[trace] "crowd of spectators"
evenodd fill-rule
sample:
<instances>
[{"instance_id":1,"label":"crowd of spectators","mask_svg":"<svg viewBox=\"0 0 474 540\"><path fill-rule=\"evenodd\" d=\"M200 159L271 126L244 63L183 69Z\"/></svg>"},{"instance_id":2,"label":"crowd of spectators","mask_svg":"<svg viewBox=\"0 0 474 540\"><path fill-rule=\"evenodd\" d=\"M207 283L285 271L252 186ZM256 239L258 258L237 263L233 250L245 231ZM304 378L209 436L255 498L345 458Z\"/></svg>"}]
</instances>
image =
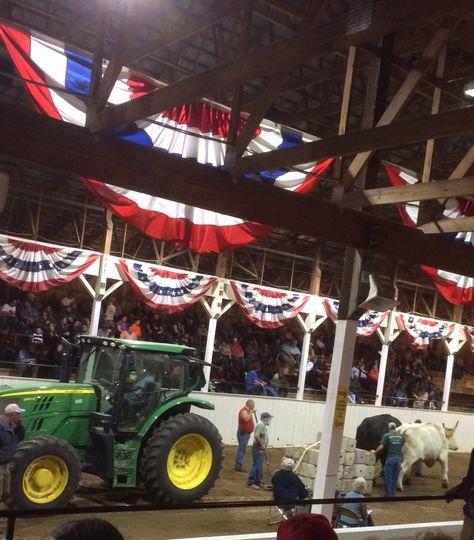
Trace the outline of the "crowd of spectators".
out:
<instances>
[{"instance_id":1,"label":"crowd of spectators","mask_svg":"<svg viewBox=\"0 0 474 540\"><path fill-rule=\"evenodd\" d=\"M227 392L244 392L248 394L287 397L290 387L295 387L301 358L301 334L296 328L273 330L262 330L243 321L227 320L219 327L219 335L215 344L213 360L213 378L216 390ZM333 334L321 335L313 339L309 349L309 356L306 371L306 386L317 390L326 391L328 381L333 343Z\"/></svg>"},{"instance_id":2,"label":"crowd of spectators","mask_svg":"<svg viewBox=\"0 0 474 540\"><path fill-rule=\"evenodd\" d=\"M251 324L243 317L232 316L220 318L214 348L211 388L217 391L287 397L290 390L296 390L301 355L302 333L295 324L276 330L263 330ZM14 363L18 374L23 375L56 378L65 352L65 341L73 343L78 335L89 333L91 305L88 299L78 301L72 293L45 296L15 291L15 295L0 305L0 362ZM203 357L208 332L208 319L205 313L195 308L171 316L154 311L142 304L123 309L117 298L111 297L104 300L98 334L102 336L183 344L197 348L199 356ZM434 371L445 372L445 355L430 347L424 352L407 346L403 351L391 348L388 358L383 402L389 406L439 408L443 394L431 376ZM366 339L357 341L348 398L353 404L374 401L378 381L379 341ZM305 387L324 393L328 384L334 341L334 326L329 324L313 335L309 350ZM457 356L453 376L461 378L467 370L462 356Z\"/></svg>"},{"instance_id":3,"label":"crowd of spectators","mask_svg":"<svg viewBox=\"0 0 474 540\"><path fill-rule=\"evenodd\" d=\"M15 295L0 304L0 365L4 367L14 365L17 374L34 377L55 378L60 377L60 368L69 343L74 344L78 335L89 333L91 305L86 301L77 301L73 294L67 293L62 297L38 295L31 293L25 294L15 291ZM179 317L167 317L150 309L143 305L132 308L125 315L116 297L105 300L98 335L114 337L185 344L203 350L207 334L207 320L192 313L186 313ZM78 363L76 347L67 351L72 353L73 369Z\"/></svg>"}]
</instances>

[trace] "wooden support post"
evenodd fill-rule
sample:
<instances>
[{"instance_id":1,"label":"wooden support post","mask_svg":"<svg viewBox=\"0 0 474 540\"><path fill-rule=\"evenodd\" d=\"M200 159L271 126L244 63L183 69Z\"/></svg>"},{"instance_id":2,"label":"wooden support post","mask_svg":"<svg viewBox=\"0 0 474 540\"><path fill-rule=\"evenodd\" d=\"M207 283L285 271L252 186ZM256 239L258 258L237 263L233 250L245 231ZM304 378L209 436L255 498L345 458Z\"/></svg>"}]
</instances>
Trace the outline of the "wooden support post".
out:
<instances>
[{"instance_id":1,"label":"wooden support post","mask_svg":"<svg viewBox=\"0 0 474 540\"><path fill-rule=\"evenodd\" d=\"M342 100L338 131L338 135L343 135L346 133L352 86L356 57L357 49L355 46L351 46L348 53ZM340 179L342 171L342 156L338 156L334 164L334 174L335 178Z\"/></svg>"},{"instance_id":2,"label":"wooden support post","mask_svg":"<svg viewBox=\"0 0 474 540\"><path fill-rule=\"evenodd\" d=\"M95 295L93 301L89 331L89 335L97 335L99 325L102 301L106 292L107 276L106 271L107 259L110 252L113 229L113 225L112 214L110 210L106 210L106 226L103 251L100 258L99 270L94 289Z\"/></svg>"},{"instance_id":3,"label":"wooden support post","mask_svg":"<svg viewBox=\"0 0 474 540\"><path fill-rule=\"evenodd\" d=\"M309 291L312 295L318 296L320 292L321 281L322 275L321 266L322 242L318 239L317 246L317 251L315 259L312 266L311 278L310 282Z\"/></svg>"},{"instance_id":4,"label":"wooden support post","mask_svg":"<svg viewBox=\"0 0 474 540\"><path fill-rule=\"evenodd\" d=\"M422 183L426 183L430 182L435 143L435 139L428 139L426 146L424 163L421 180ZM427 202L420 202L418 214L417 226L430 221L439 209L439 205L434 201ZM447 45L445 45L439 55L436 70L436 76L442 78L444 77L447 51ZM439 87L435 87L433 91L433 97L431 110L431 114L438 114L440 110L442 91Z\"/></svg>"}]
</instances>

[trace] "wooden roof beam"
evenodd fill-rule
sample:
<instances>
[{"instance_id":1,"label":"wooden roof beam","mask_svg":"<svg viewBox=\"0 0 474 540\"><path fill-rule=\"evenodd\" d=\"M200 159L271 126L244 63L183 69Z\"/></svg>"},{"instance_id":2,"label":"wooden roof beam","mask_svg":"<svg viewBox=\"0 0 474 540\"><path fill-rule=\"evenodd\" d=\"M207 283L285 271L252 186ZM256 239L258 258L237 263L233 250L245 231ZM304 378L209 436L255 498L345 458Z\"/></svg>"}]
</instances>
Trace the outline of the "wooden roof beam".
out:
<instances>
[{"instance_id":1,"label":"wooden roof beam","mask_svg":"<svg viewBox=\"0 0 474 540\"><path fill-rule=\"evenodd\" d=\"M237 138L227 150L225 167L229 168L235 165L235 161L242 155L250 142L264 117L270 107L280 93L283 85L283 81L286 75L288 70L286 69L274 74L264 81L263 86L251 108L250 113L244 125ZM324 12L329 0L322 0L316 5L310 8L306 18L299 24L298 31L302 31L315 25L320 19Z\"/></svg>"},{"instance_id":2,"label":"wooden roof beam","mask_svg":"<svg viewBox=\"0 0 474 540\"><path fill-rule=\"evenodd\" d=\"M302 164L337 155L349 155L359 152L378 150L405 146L428 140L456 135L462 135L474 132L474 106L464 108L387 125L349 133L345 135L330 137L291 148L276 150L262 154L243 157L237 162L234 172L240 174L253 171L274 170L282 167Z\"/></svg>"},{"instance_id":3,"label":"wooden roof beam","mask_svg":"<svg viewBox=\"0 0 474 540\"><path fill-rule=\"evenodd\" d=\"M443 220L428 222L416 228L426 234L443 234L447 233L470 232L474 232L474 217L464 217L460 218L446 219Z\"/></svg>"},{"instance_id":4,"label":"wooden roof beam","mask_svg":"<svg viewBox=\"0 0 474 540\"><path fill-rule=\"evenodd\" d=\"M382 0L375 4L373 21L368 28L355 32L347 33L349 19L346 17L319 27L317 33L311 28L293 37L250 52L226 63L163 88L159 92L155 92L123 104L107 108L101 112L92 128L95 131L119 126L138 120L167 109L176 104L188 102L220 89L232 88L246 81L271 75L276 72L298 65L306 58L369 41L396 30L405 25L465 10L470 7L472 0L407 0Z\"/></svg>"},{"instance_id":5,"label":"wooden roof beam","mask_svg":"<svg viewBox=\"0 0 474 540\"><path fill-rule=\"evenodd\" d=\"M421 232L378 217L348 209L342 209L324 200L304 196L263 183L233 176L221 170L113 138L98 138L83 128L0 103L0 112L3 122L0 132L0 149L4 155L108 182L118 186L263 223L311 236L342 243L360 249L369 249L382 255L416 264L421 263L469 276L474 276L474 247L426 235ZM474 125L466 117L464 123Z\"/></svg>"},{"instance_id":6,"label":"wooden roof beam","mask_svg":"<svg viewBox=\"0 0 474 540\"><path fill-rule=\"evenodd\" d=\"M400 203L412 201L417 201L438 199L454 197L461 197L474 194L474 175L462 178L433 181L426 183L419 183L412 185L369 189L347 194L339 204L345 208L355 208L363 206L371 206Z\"/></svg>"}]
</instances>

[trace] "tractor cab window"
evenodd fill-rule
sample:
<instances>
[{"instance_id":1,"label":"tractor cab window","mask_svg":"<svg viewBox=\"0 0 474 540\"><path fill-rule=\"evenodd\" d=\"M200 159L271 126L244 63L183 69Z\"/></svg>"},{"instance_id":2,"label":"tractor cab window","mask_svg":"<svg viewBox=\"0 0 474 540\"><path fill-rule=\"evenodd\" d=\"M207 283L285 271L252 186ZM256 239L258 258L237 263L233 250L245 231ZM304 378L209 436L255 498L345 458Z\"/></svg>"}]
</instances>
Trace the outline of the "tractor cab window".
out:
<instances>
[{"instance_id":1,"label":"tractor cab window","mask_svg":"<svg viewBox=\"0 0 474 540\"><path fill-rule=\"evenodd\" d=\"M119 386L120 375L120 371L122 363L123 351L117 348L103 347L92 345L84 350L81 358L78 379L78 383L88 383L93 385L98 391L98 395L100 400L99 411L103 413L110 413L113 408L113 397L116 393Z\"/></svg>"},{"instance_id":2,"label":"tractor cab window","mask_svg":"<svg viewBox=\"0 0 474 540\"><path fill-rule=\"evenodd\" d=\"M181 359L162 353L147 351L132 351L127 360L124 389L119 421L119 431L130 432L137 431L149 417L160 405L174 396L183 392L185 388L187 379L187 364Z\"/></svg>"}]
</instances>

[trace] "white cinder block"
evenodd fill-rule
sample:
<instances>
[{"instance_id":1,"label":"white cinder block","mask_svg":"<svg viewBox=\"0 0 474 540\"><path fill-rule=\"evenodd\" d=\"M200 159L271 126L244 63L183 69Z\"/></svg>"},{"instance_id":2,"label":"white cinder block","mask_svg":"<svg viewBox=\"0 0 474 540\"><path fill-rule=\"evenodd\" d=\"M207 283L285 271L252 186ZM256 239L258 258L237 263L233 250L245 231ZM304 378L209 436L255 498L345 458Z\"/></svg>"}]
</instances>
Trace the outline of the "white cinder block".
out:
<instances>
[{"instance_id":1,"label":"white cinder block","mask_svg":"<svg viewBox=\"0 0 474 540\"><path fill-rule=\"evenodd\" d=\"M345 459L345 455L343 452L340 456L339 460L339 464L342 465L344 464Z\"/></svg>"},{"instance_id":2,"label":"white cinder block","mask_svg":"<svg viewBox=\"0 0 474 540\"><path fill-rule=\"evenodd\" d=\"M367 473L367 469L368 469L367 465L357 464L356 464L352 467L354 467L354 477L359 477L368 478L366 477Z\"/></svg>"},{"instance_id":3,"label":"white cinder block","mask_svg":"<svg viewBox=\"0 0 474 540\"><path fill-rule=\"evenodd\" d=\"M354 477L354 466L352 465L348 465L350 466L344 466L342 476L343 479L353 479Z\"/></svg>"},{"instance_id":4,"label":"white cinder block","mask_svg":"<svg viewBox=\"0 0 474 540\"><path fill-rule=\"evenodd\" d=\"M344 459L344 465L353 465L355 462L355 453L353 452L346 452Z\"/></svg>"},{"instance_id":5,"label":"white cinder block","mask_svg":"<svg viewBox=\"0 0 474 540\"><path fill-rule=\"evenodd\" d=\"M355 454L355 464L363 464L363 465L367 464L367 456L368 452L364 450L356 449Z\"/></svg>"},{"instance_id":6,"label":"white cinder block","mask_svg":"<svg viewBox=\"0 0 474 540\"><path fill-rule=\"evenodd\" d=\"M352 438L346 438L345 447L346 452L355 452L356 448L356 440Z\"/></svg>"},{"instance_id":7,"label":"white cinder block","mask_svg":"<svg viewBox=\"0 0 474 540\"><path fill-rule=\"evenodd\" d=\"M366 472L364 478L367 480L373 480L375 476L375 466L369 465L367 465L366 468Z\"/></svg>"},{"instance_id":8,"label":"white cinder block","mask_svg":"<svg viewBox=\"0 0 474 540\"><path fill-rule=\"evenodd\" d=\"M294 447L286 446L288 447L284 447L284 455L293 459L297 462L301 457L303 453L304 448L302 447Z\"/></svg>"},{"instance_id":9,"label":"white cinder block","mask_svg":"<svg viewBox=\"0 0 474 540\"><path fill-rule=\"evenodd\" d=\"M342 489L342 480L338 479L336 482L336 491L337 489L340 493Z\"/></svg>"},{"instance_id":10,"label":"white cinder block","mask_svg":"<svg viewBox=\"0 0 474 540\"><path fill-rule=\"evenodd\" d=\"M316 470L315 466L307 463L302 462L298 468L297 472L303 476L307 477L312 478L314 479L316 474Z\"/></svg>"},{"instance_id":11,"label":"white cinder block","mask_svg":"<svg viewBox=\"0 0 474 540\"><path fill-rule=\"evenodd\" d=\"M318 462L319 452L318 450L312 449L307 449L303 456L303 461L314 466L316 466Z\"/></svg>"},{"instance_id":12,"label":"white cinder block","mask_svg":"<svg viewBox=\"0 0 474 540\"><path fill-rule=\"evenodd\" d=\"M375 466L376 460L376 456L375 454L371 452L367 452L366 459L366 464L369 466Z\"/></svg>"},{"instance_id":13,"label":"white cinder block","mask_svg":"<svg viewBox=\"0 0 474 540\"><path fill-rule=\"evenodd\" d=\"M309 489L313 489L314 479L299 475L298 475L301 480L306 488Z\"/></svg>"}]
</instances>

